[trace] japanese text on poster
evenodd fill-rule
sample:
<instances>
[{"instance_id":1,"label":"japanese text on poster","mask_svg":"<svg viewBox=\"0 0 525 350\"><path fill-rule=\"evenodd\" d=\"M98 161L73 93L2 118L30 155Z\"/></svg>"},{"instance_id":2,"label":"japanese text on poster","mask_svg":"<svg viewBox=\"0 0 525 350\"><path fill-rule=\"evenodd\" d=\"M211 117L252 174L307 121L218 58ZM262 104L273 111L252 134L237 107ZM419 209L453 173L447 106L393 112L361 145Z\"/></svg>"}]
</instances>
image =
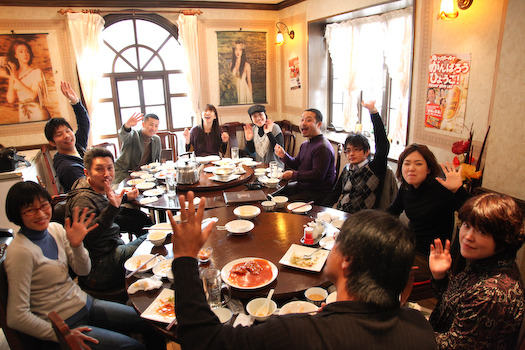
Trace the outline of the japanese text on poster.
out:
<instances>
[{"instance_id":1,"label":"japanese text on poster","mask_svg":"<svg viewBox=\"0 0 525 350\"><path fill-rule=\"evenodd\" d=\"M291 90L300 89L301 87L299 68L299 60L297 56L296 58L294 58L289 60L290 80L290 88Z\"/></svg>"}]
</instances>

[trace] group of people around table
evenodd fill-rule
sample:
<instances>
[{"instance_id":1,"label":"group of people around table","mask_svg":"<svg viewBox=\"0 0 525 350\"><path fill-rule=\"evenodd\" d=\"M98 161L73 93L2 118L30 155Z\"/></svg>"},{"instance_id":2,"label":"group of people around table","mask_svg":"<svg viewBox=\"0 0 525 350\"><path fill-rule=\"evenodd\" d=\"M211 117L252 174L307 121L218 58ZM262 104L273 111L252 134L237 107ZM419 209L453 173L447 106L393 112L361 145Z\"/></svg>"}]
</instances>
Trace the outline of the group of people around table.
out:
<instances>
[{"instance_id":1,"label":"group of people around table","mask_svg":"<svg viewBox=\"0 0 525 350\"><path fill-rule=\"evenodd\" d=\"M325 306L314 316L301 314L272 317L266 322L248 327L223 326L208 307L199 275L196 256L215 224L200 229L206 200L195 210L192 191L179 199L182 204L187 198L190 206L181 210L181 223L176 223L171 212L167 213L173 228L173 266L178 338L183 348L201 349L246 348L399 348L510 349L516 343L524 312L523 288L515 257L525 237L522 212L509 196L490 193L471 198L463 188L459 171L447 163L439 166L431 151L424 145L410 144L400 156L396 175L401 185L396 197L386 210L377 210L377 203L386 184L388 141L382 121L372 101L361 104L370 111L376 148L373 159L368 139L352 132L345 141L344 150L348 163L337 178L333 146L322 134L323 115L316 109L307 109L302 114L299 127L305 140L295 157L283 151L283 132L266 114L265 106L255 105L248 110L253 125L244 125L246 150L257 162L279 161L284 168L283 179L290 181L281 191L292 200L313 200L316 204L330 206L353 214L343 225L323 271L337 289L337 302ZM11 188L5 201L8 219L21 227L7 251L5 263L9 288L7 320L10 327L46 341L48 346L57 346L47 314L54 310L64 319L81 341L95 349L141 348L145 345L121 333L142 332L148 349L165 348L164 338L156 333L128 306L92 298L81 289L105 290L124 287L124 263L145 239L144 233L126 245L119 236L127 224L140 229L152 223L139 209L121 207L123 203L135 201L138 191L115 193L112 184L127 178L129 172L160 158L159 119L154 115L133 114L121 128L119 135L123 143L121 155L115 162L112 153L103 148L94 148L86 152L89 123L87 113L69 84L61 83L62 92L72 103L79 128L75 134L65 118L52 118L45 127L45 134L50 143L57 148L54 165L60 182L68 192L63 226L52 221L51 199L45 189L32 182L18 183ZM418 311L399 307L399 296L406 286L416 253L428 254L433 287L440 299L428 323ZM216 107L207 104L200 124L184 132L187 152L192 149L198 155L224 154L230 137L221 130ZM462 222L457 241L451 244L455 210ZM406 228L396 217L403 211L411 221ZM68 265L79 277L77 285L68 274ZM457 263L459 257L465 259L465 264ZM133 129L140 121L141 130Z\"/></svg>"}]
</instances>

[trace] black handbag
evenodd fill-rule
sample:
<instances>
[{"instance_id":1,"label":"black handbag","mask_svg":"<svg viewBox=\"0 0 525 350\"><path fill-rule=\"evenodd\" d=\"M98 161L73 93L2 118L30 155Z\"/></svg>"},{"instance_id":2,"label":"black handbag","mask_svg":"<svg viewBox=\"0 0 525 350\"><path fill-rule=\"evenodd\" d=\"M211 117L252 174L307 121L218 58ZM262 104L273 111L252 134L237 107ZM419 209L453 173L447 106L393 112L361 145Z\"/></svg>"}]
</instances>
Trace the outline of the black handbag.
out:
<instances>
[{"instance_id":1,"label":"black handbag","mask_svg":"<svg viewBox=\"0 0 525 350\"><path fill-rule=\"evenodd\" d=\"M7 147L0 150L0 172L6 172L15 170L19 161L24 161L29 167L30 163L26 161L24 156L17 154L15 147Z\"/></svg>"}]
</instances>

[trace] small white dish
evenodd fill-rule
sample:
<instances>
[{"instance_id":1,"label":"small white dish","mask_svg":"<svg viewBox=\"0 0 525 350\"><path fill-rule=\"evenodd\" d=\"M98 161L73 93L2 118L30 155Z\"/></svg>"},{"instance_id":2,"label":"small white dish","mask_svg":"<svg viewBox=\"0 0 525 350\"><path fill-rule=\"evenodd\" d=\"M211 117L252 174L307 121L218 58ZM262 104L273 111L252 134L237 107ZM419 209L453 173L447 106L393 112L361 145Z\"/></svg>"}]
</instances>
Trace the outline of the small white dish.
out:
<instances>
[{"instance_id":1,"label":"small white dish","mask_svg":"<svg viewBox=\"0 0 525 350\"><path fill-rule=\"evenodd\" d=\"M156 189L152 189L144 191L143 194L145 196L159 196L163 194L165 190L157 188Z\"/></svg>"},{"instance_id":2,"label":"small white dish","mask_svg":"<svg viewBox=\"0 0 525 350\"><path fill-rule=\"evenodd\" d=\"M339 220L334 220L330 223L336 228L341 229L345 221L346 220L342 220L338 219Z\"/></svg>"},{"instance_id":3,"label":"small white dish","mask_svg":"<svg viewBox=\"0 0 525 350\"><path fill-rule=\"evenodd\" d=\"M250 161L243 162L243 164L249 167L253 167L258 165L260 163L252 160Z\"/></svg>"},{"instance_id":4,"label":"small white dish","mask_svg":"<svg viewBox=\"0 0 525 350\"><path fill-rule=\"evenodd\" d=\"M308 204L306 206L304 202L295 202L293 203L288 204L287 208L288 210L293 212L294 213L305 213L311 210L312 208L312 206Z\"/></svg>"},{"instance_id":5,"label":"small white dish","mask_svg":"<svg viewBox=\"0 0 525 350\"><path fill-rule=\"evenodd\" d=\"M247 220L252 219L258 216L261 212L260 208L252 205L243 205L245 206L240 206L234 209L233 213L238 217L241 219L245 219Z\"/></svg>"},{"instance_id":6,"label":"small white dish","mask_svg":"<svg viewBox=\"0 0 525 350\"><path fill-rule=\"evenodd\" d=\"M139 266L154 256L151 254L143 254L145 255L140 255L129 258L124 264L125 269L131 272L132 271L136 270ZM147 265L140 269L138 272L145 272L153 268L158 262L158 258L155 258L150 261L149 261Z\"/></svg>"},{"instance_id":7,"label":"small white dish","mask_svg":"<svg viewBox=\"0 0 525 350\"><path fill-rule=\"evenodd\" d=\"M168 232L169 231L157 230L153 230L148 233L147 238L148 240L156 246L161 246L165 242Z\"/></svg>"},{"instance_id":8,"label":"small white dish","mask_svg":"<svg viewBox=\"0 0 525 350\"><path fill-rule=\"evenodd\" d=\"M258 168L254 169L254 174L257 176L262 176L266 174L266 169L264 168Z\"/></svg>"},{"instance_id":9,"label":"small white dish","mask_svg":"<svg viewBox=\"0 0 525 350\"><path fill-rule=\"evenodd\" d=\"M243 234L248 232L252 230L255 226L253 222L246 220L234 220L229 222L225 225L225 229L229 232L233 234Z\"/></svg>"},{"instance_id":10,"label":"small white dish","mask_svg":"<svg viewBox=\"0 0 525 350\"><path fill-rule=\"evenodd\" d=\"M139 202L141 205L145 205L158 201L158 198L155 196L148 196L139 200Z\"/></svg>"},{"instance_id":11,"label":"small white dish","mask_svg":"<svg viewBox=\"0 0 525 350\"><path fill-rule=\"evenodd\" d=\"M168 233L172 233L172 229L171 224L172 223L166 222L162 223L159 223L151 226L150 228L154 230L159 230L164 231L164 230ZM178 223L180 220L180 215L175 215L174 218Z\"/></svg>"},{"instance_id":12,"label":"small white dish","mask_svg":"<svg viewBox=\"0 0 525 350\"><path fill-rule=\"evenodd\" d=\"M276 204L277 208L284 208L286 204L288 201L288 197L284 196L275 196L274 195L273 200Z\"/></svg>"},{"instance_id":13,"label":"small white dish","mask_svg":"<svg viewBox=\"0 0 525 350\"><path fill-rule=\"evenodd\" d=\"M140 183L142 183L146 180L139 178L134 178L136 179L132 179L127 181L127 185L131 186L135 186L139 184Z\"/></svg>"},{"instance_id":14,"label":"small white dish","mask_svg":"<svg viewBox=\"0 0 525 350\"><path fill-rule=\"evenodd\" d=\"M213 173L214 171L214 169L218 168L215 166L209 166L204 168L203 167L203 171L207 173Z\"/></svg>"},{"instance_id":15,"label":"small white dish","mask_svg":"<svg viewBox=\"0 0 525 350\"><path fill-rule=\"evenodd\" d=\"M326 299L326 304L332 303L336 301L337 299L337 291L333 291L335 292L330 293Z\"/></svg>"},{"instance_id":16,"label":"small white dish","mask_svg":"<svg viewBox=\"0 0 525 350\"><path fill-rule=\"evenodd\" d=\"M321 306L321 303L326 300L327 296L328 298L328 293L326 289L318 287L311 287L306 290L304 294L307 300L312 303L318 306Z\"/></svg>"},{"instance_id":17,"label":"small white dish","mask_svg":"<svg viewBox=\"0 0 525 350\"><path fill-rule=\"evenodd\" d=\"M138 183L136 186L137 189L142 190L147 190L151 189L155 187L155 183L154 182L144 181L145 182Z\"/></svg>"},{"instance_id":18,"label":"small white dish","mask_svg":"<svg viewBox=\"0 0 525 350\"><path fill-rule=\"evenodd\" d=\"M272 300L270 300L269 309L269 311L267 315L258 315L256 314L259 309L266 302L266 298L257 298L252 300L246 305L246 309L249 314L254 317L256 321L262 322L266 321L270 316L274 314L277 309L277 304Z\"/></svg>"},{"instance_id":19,"label":"small white dish","mask_svg":"<svg viewBox=\"0 0 525 350\"><path fill-rule=\"evenodd\" d=\"M215 167L213 170L213 174L218 178L221 180L225 180L229 178L233 173L234 175L234 169L230 167L225 166L221 166L219 167Z\"/></svg>"},{"instance_id":20,"label":"small white dish","mask_svg":"<svg viewBox=\"0 0 525 350\"><path fill-rule=\"evenodd\" d=\"M222 307L217 308L213 309L212 310L218 318L221 323L223 324L228 323L231 319L233 315L232 311L230 309Z\"/></svg>"},{"instance_id":21,"label":"small white dish","mask_svg":"<svg viewBox=\"0 0 525 350\"><path fill-rule=\"evenodd\" d=\"M169 275L171 271L171 267L173 260L174 259L166 259L161 261L156 265L154 266L152 270L153 274L160 277L169 278ZM171 274L171 278L173 278L172 272Z\"/></svg>"},{"instance_id":22,"label":"small white dish","mask_svg":"<svg viewBox=\"0 0 525 350\"><path fill-rule=\"evenodd\" d=\"M325 236L327 237L323 237L319 242L319 245L325 249L330 250L332 249L335 243L335 240L333 236Z\"/></svg>"},{"instance_id":23,"label":"small white dish","mask_svg":"<svg viewBox=\"0 0 525 350\"><path fill-rule=\"evenodd\" d=\"M141 180L142 179L146 179L154 177L154 175L150 173L148 173L140 175Z\"/></svg>"},{"instance_id":24,"label":"small white dish","mask_svg":"<svg viewBox=\"0 0 525 350\"><path fill-rule=\"evenodd\" d=\"M265 183L267 187L272 188L276 188L280 181L280 179L276 178L267 178L267 179L260 181Z\"/></svg>"},{"instance_id":25,"label":"small white dish","mask_svg":"<svg viewBox=\"0 0 525 350\"><path fill-rule=\"evenodd\" d=\"M223 159L215 161L212 161L211 163L218 166L232 166L235 164L231 158L223 158Z\"/></svg>"},{"instance_id":26,"label":"small white dish","mask_svg":"<svg viewBox=\"0 0 525 350\"><path fill-rule=\"evenodd\" d=\"M211 177L210 178L210 179L215 181L222 182L229 182L237 179L241 176L239 175L231 175L226 179L221 179L215 175Z\"/></svg>"},{"instance_id":27,"label":"small white dish","mask_svg":"<svg viewBox=\"0 0 525 350\"><path fill-rule=\"evenodd\" d=\"M303 301L292 301L282 306L280 310L279 315L284 315L294 313L315 313L317 312L319 308L314 304L309 302Z\"/></svg>"},{"instance_id":28,"label":"small white dish","mask_svg":"<svg viewBox=\"0 0 525 350\"><path fill-rule=\"evenodd\" d=\"M130 176L134 178L138 178L142 176L143 175L145 175L149 173L146 171L135 171L130 174Z\"/></svg>"},{"instance_id":29,"label":"small white dish","mask_svg":"<svg viewBox=\"0 0 525 350\"><path fill-rule=\"evenodd\" d=\"M269 212L275 210L276 206L276 203L273 201L263 201L261 204L263 208L266 212Z\"/></svg>"}]
</instances>

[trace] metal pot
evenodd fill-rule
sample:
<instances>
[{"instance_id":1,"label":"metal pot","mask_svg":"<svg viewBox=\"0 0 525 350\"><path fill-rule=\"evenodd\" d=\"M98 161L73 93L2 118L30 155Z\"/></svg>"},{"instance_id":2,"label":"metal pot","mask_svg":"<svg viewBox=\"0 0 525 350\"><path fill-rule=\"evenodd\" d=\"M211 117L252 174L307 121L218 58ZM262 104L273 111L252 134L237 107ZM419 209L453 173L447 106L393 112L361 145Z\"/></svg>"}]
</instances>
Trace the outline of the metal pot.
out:
<instances>
[{"instance_id":1,"label":"metal pot","mask_svg":"<svg viewBox=\"0 0 525 350\"><path fill-rule=\"evenodd\" d=\"M177 183L185 185L195 184L195 183L199 182L200 172L201 167L200 167L198 162L195 160L195 156L193 152L188 152L181 155L177 163ZM189 158L181 158L186 155L189 155Z\"/></svg>"}]
</instances>

